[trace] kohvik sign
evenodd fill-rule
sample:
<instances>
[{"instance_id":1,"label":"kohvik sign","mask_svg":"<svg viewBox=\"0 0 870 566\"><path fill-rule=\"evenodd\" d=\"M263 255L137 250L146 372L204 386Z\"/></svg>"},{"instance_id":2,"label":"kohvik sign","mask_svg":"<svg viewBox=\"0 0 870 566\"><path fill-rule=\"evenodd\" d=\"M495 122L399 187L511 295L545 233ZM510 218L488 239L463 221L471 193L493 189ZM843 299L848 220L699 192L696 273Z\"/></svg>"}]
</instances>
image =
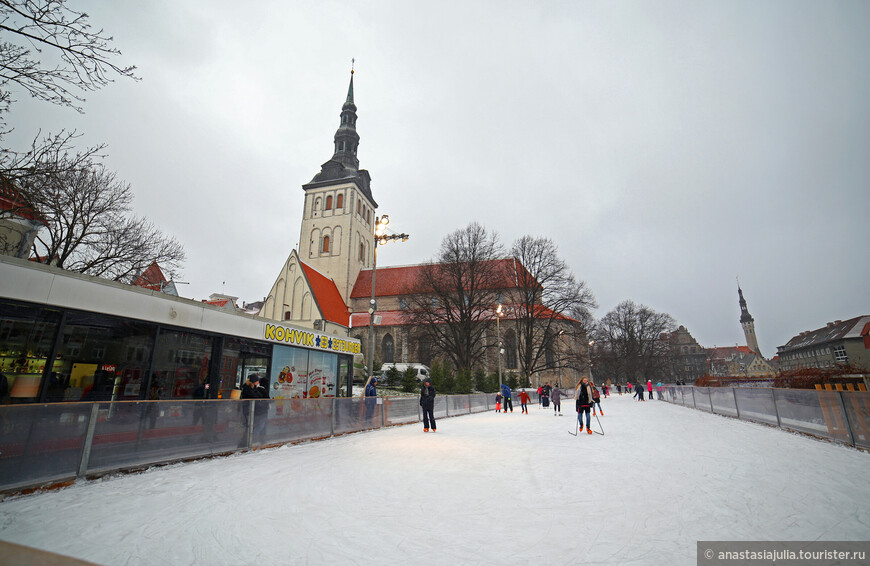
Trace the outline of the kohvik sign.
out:
<instances>
[{"instance_id":1,"label":"kohvik sign","mask_svg":"<svg viewBox=\"0 0 870 566\"><path fill-rule=\"evenodd\" d=\"M280 325L265 324L264 338L270 341L308 348L332 351L339 353L357 354L361 352L361 344L358 340L346 339L299 329L285 327Z\"/></svg>"}]
</instances>

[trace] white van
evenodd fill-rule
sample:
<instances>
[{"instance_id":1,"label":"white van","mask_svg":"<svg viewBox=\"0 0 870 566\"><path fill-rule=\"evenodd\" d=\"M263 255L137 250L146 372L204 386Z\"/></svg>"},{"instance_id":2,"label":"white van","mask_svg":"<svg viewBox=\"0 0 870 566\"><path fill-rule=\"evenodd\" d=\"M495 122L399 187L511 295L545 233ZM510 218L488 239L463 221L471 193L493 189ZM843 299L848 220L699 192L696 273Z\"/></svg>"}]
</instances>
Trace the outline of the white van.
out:
<instances>
[{"instance_id":1,"label":"white van","mask_svg":"<svg viewBox=\"0 0 870 566\"><path fill-rule=\"evenodd\" d=\"M418 382L422 382L430 378L430 368L425 365L417 363L392 363L390 364L383 364L379 373L380 377L383 378L388 370L393 367L399 371L402 375L409 368L414 368Z\"/></svg>"}]
</instances>

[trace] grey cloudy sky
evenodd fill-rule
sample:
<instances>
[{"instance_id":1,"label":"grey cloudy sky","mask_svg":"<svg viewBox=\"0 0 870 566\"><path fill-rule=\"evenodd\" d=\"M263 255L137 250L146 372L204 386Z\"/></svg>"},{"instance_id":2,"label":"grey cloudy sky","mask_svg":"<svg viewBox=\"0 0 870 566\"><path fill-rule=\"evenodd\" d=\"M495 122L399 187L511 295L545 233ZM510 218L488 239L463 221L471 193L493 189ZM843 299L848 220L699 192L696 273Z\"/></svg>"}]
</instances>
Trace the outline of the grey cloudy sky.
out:
<instances>
[{"instance_id":1,"label":"grey cloudy sky","mask_svg":"<svg viewBox=\"0 0 870 566\"><path fill-rule=\"evenodd\" d=\"M263 298L299 237L303 189L330 155L354 56L360 164L371 172L373 194L395 231L411 233L410 241L380 248L380 265L412 264L431 258L445 234L476 221L499 233L506 246L524 234L552 237L577 276L588 283L600 303L598 318L627 298L673 315L704 346L743 344L735 280L739 275L765 356L798 332L870 312L867 290L870 192L870 3L862 1L668 2L447 1L443 2L221 1L71 2L114 36L124 64L137 64L141 82L123 80L87 97L86 115L20 99L8 120L22 140L38 130L78 129L82 144L108 143L106 164L134 186L136 210L184 243L188 256L180 293L198 299L222 291L252 302Z\"/></svg>"}]
</instances>

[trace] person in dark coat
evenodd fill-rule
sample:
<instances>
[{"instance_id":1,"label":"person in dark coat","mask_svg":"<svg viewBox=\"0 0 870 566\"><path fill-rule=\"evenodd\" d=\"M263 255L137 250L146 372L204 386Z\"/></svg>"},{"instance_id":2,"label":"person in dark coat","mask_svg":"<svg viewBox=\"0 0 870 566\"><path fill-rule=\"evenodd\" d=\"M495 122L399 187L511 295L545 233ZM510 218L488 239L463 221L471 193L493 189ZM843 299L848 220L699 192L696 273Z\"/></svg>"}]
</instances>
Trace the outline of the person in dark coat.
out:
<instances>
[{"instance_id":1,"label":"person in dark coat","mask_svg":"<svg viewBox=\"0 0 870 566\"><path fill-rule=\"evenodd\" d=\"M591 420L590 413L590 409L592 405L592 388L587 377L583 377L577 387L575 394L575 398L576 410L578 414L579 428L580 433L583 429L583 416L585 413L586 421L587 434L592 434L590 426Z\"/></svg>"},{"instance_id":2,"label":"person in dark coat","mask_svg":"<svg viewBox=\"0 0 870 566\"><path fill-rule=\"evenodd\" d=\"M378 381L376 377L372 376L366 384L364 389L365 403L365 421L366 425L370 424L377 401L377 390L376 388Z\"/></svg>"},{"instance_id":3,"label":"person in dark coat","mask_svg":"<svg viewBox=\"0 0 870 566\"><path fill-rule=\"evenodd\" d=\"M433 412L436 394L436 390L431 384L429 379L427 378L421 388L420 405L422 409L423 416L424 432L429 432L431 427L432 432L436 432L436 424Z\"/></svg>"},{"instance_id":4,"label":"person in dark coat","mask_svg":"<svg viewBox=\"0 0 870 566\"><path fill-rule=\"evenodd\" d=\"M502 400L502 408L504 413L508 413L508 408L510 408L510 412L513 412L513 408L511 396L511 391L510 387L506 384L502 384L501 388Z\"/></svg>"},{"instance_id":5,"label":"person in dark coat","mask_svg":"<svg viewBox=\"0 0 870 566\"><path fill-rule=\"evenodd\" d=\"M265 438L265 431L269 407L268 403L262 400L270 398L267 390L260 385L260 376L257 374L251 374L243 385L240 399L255 399L253 431L254 435L262 443ZM249 407L249 403L243 404L243 413L248 417Z\"/></svg>"}]
</instances>

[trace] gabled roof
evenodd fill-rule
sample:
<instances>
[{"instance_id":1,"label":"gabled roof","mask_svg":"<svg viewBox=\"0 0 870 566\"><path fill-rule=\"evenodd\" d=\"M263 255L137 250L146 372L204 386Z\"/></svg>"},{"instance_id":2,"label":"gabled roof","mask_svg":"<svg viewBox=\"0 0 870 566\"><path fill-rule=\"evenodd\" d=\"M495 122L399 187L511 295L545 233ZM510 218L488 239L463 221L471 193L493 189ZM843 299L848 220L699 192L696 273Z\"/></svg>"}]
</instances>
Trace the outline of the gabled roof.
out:
<instances>
[{"instance_id":1,"label":"gabled roof","mask_svg":"<svg viewBox=\"0 0 870 566\"><path fill-rule=\"evenodd\" d=\"M427 264L419 264L407 266L377 268L375 296L379 297L417 294L426 292L425 287L420 284L422 273ZM498 289L505 288L516 288L519 284L517 275L531 276L522 264L514 258L503 259L492 260L495 269L499 271L499 278L494 287ZM372 270L368 269L360 271L349 298L365 298L371 296L372 278Z\"/></svg>"},{"instance_id":2,"label":"gabled roof","mask_svg":"<svg viewBox=\"0 0 870 566\"><path fill-rule=\"evenodd\" d=\"M153 290L162 291L168 281L156 261L151 263L134 281L132 285Z\"/></svg>"},{"instance_id":3,"label":"gabled roof","mask_svg":"<svg viewBox=\"0 0 870 566\"><path fill-rule=\"evenodd\" d=\"M779 353L793 349L797 349L844 339L849 338L859 338L862 336L861 332L870 320L870 315L859 316L845 321L836 321L828 323L825 327L810 331L805 331L789 340L786 345L778 348Z\"/></svg>"},{"instance_id":4,"label":"gabled roof","mask_svg":"<svg viewBox=\"0 0 870 566\"><path fill-rule=\"evenodd\" d=\"M349 316L347 307L333 280L325 276L312 267L299 260L316 304L325 320L344 326L349 326Z\"/></svg>"}]
</instances>

